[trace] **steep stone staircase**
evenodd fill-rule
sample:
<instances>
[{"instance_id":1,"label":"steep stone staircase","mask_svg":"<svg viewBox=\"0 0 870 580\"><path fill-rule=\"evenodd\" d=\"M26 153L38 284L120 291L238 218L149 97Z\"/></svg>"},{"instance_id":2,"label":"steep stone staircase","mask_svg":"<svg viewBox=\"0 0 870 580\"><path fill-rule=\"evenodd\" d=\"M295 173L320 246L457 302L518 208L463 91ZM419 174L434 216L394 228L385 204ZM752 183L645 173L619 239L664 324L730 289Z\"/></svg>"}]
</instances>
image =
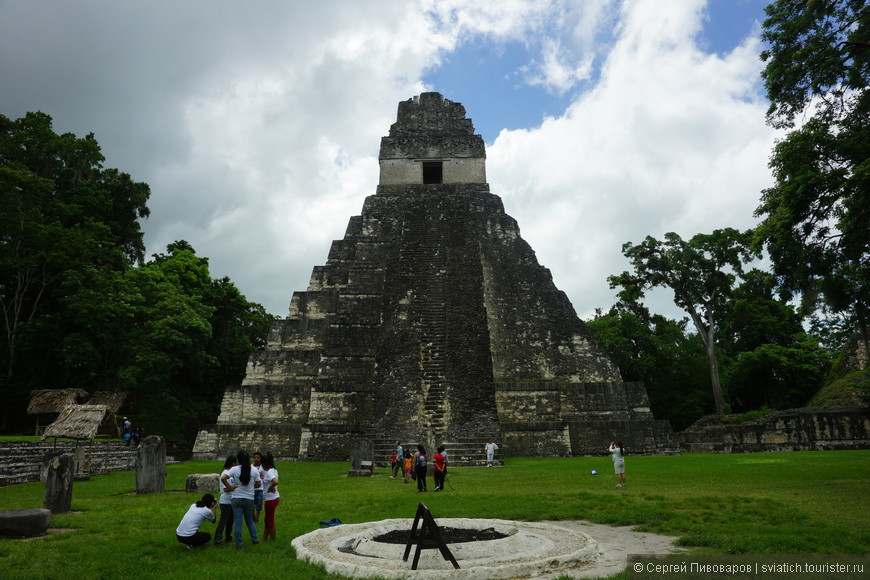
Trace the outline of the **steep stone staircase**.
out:
<instances>
[{"instance_id":1,"label":"steep stone staircase","mask_svg":"<svg viewBox=\"0 0 870 580\"><path fill-rule=\"evenodd\" d=\"M446 386L447 368L447 328L445 280L447 266L445 232L430 221L430 217L423 213L412 217L407 225L406 240L400 251L400 259L403 265L403 276L406 280L407 287L416 289L411 305L411 315L420 343L421 390L423 398L423 409L422 426L436 432L443 432L448 411L448 395Z\"/></svg>"},{"instance_id":2,"label":"steep stone staircase","mask_svg":"<svg viewBox=\"0 0 870 580\"><path fill-rule=\"evenodd\" d=\"M487 436L467 436L465 437L453 437L447 440L436 439L436 449L426 449L430 456L434 455L438 446L443 445L448 455L449 465L456 467L486 467L486 457L484 451L484 446L488 438ZM389 467L389 456L393 453L395 440L378 439L373 441L375 463L376 467ZM500 448L495 455L495 465L504 465L505 457ZM404 446L412 451L416 450L416 442L403 442Z\"/></svg>"}]
</instances>

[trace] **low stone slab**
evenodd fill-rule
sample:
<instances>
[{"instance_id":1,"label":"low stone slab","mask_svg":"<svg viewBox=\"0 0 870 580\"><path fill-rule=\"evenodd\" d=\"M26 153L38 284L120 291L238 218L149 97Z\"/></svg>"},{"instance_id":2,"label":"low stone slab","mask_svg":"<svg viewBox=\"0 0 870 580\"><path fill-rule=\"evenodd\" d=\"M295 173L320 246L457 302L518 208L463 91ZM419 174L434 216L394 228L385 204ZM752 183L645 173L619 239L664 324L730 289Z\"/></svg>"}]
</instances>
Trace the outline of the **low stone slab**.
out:
<instances>
[{"instance_id":1,"label":"low stone slab","mask_svg":"<svg viewBox=\"0 0 870 580\"><path fill-rule=\"evenodd\" d=\"M207 493L206 492L215 494L220 492L219 485L219 474L215 473L209 474L189 474L186 479L185 490L188 492Z\"/></svg>"},{"instance_id":2,"label":"low stone slab","mask_svg":"<svg viewBox=\"0 0 870 580\"><path fill-rule=\"evenodd\" d=\"M350 477L369 477L373 475L373 470L374 466L372 461L361 461L359 467L350 469L347 475Z\"/></svg>"},{"instance_id":3,"label":"low stone slab","mask_svg":"<svg viewBox=\"0 0 870 580\"><path fill-rule=\"evenodd\" d=\"M29 509L7 510L0 511L0 536L13 537L29 537L41 535L48 529L51 521L51 510L40 508L31 508Z\"/></svg>"}]
</instances>

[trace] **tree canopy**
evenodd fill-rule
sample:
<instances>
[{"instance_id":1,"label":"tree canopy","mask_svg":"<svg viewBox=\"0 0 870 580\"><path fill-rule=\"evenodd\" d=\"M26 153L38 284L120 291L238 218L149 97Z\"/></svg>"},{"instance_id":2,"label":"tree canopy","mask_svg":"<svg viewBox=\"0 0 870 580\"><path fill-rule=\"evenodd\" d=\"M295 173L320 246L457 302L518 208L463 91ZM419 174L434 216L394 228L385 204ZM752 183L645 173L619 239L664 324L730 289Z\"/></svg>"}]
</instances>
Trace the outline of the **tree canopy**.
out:
<instances>
[{"instance_id":1,"label":"tree canopy","mask_svg":"<svg viewBox=\"0 0 870 580\"><path fill-rule=\"evenodd\" d=\"M770 103L767 119L770 126L793 129L774 147L770 162L776 184L763 192L756 214L764 219L757 229L757 247L766 246L779 280L779 290L786 294L802 293L807 311L815 309L817 296L824 297L824 306L835 312L847 312L866 337L870 300L870 93L867 89L870 78L870 9L865 0L778 0L767 6L762 38L769 44L760 57L767 63L762 74Z\"/></svg>"},{"instance_id":2,"label":"tree canopy","mask_svg":"<svg viewBox=\"0 0 870 580\"><path fill-rule=\"evenodd\" d=\"M727 228L708 234L697 234L687 242L674 232L666 233L662 242L650 236L638 245L628 242L623 245L623 253L629 260L633 270L609 278L611 288L621 287L619 297L624 302L636 302L643 298L645 290L656 287L667 287L673 291L675 304L687 312L703 342L709 363L711 383L717 414L725 411L725 401L721 386L716 349L716 333L719 316L729 298L736 279L743 273L743 264L758 256L748 245L753 232Z\"/></svg>"},{"instance_id":3,"label":"tree canopy","mask_svg":"<svg viewBox=\"0 0 870 580\"><path fill-rule=\"evenodd\" d=\"M4 372L0 380L2 396L2 431L24 426L21 415L14 412L25 407L28 393L33 389L79 387L88 390L122 390L131 392L130 407L149 431L176 438L196 428L198 422L215 420L224 386L242 381L249 352L263 342L271 319L260 305L248 302L228 278L212 280L206 258L198 257L189 243L179 240L147 262L139 220L148 216L149 187L114 169L103 169L103 156L93 134L83 138L53 133L51 117L42 113L31 113L14 121L0 115L0 303L3 313L4 340L0 352Z\"/></svg>"},{"instance_id":4,"label":"tree canopy","mask_svg":"<svg viewBox=\"0 0 870 580\"><path fill-rule=\"evenodd\" d=\"M716 411L709 393L709 369L703 344L693 334L686 332L687 319L676 321L657 314L651 314L642 305L619 302L606 313L597 311L593 319L585 321L596 334L599 344L606 350L626 381L640 381L645 384L651 407L657 418L669 420L675 430L681 430L692 424L700 417Z\"/></svg>"}]
</instances>

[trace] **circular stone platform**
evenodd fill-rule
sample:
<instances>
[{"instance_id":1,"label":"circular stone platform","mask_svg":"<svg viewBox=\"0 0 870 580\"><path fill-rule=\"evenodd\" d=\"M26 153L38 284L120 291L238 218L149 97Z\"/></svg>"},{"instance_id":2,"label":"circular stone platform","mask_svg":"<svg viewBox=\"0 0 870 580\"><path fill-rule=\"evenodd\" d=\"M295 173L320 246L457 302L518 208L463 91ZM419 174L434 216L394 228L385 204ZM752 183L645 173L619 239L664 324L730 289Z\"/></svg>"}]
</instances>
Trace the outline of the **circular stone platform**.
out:
<instances>
[{"instance_id":1,"label":"circular stone platform","mask_svg":"<svg viewBox=\"0 0 870 580\"><path fill-rule=\"evenodd\" d=\"M402 560L406 545L385 543L373 539L396 530L409 531L412 525L412 519L394 519L358 524L346 524L314 531L294 539L292 543L300 559L324 566L328 572L354 578L388 577L393 578L419 578L488 580L535 576L573 568L594 560L599 556L599 544L586 533L545 523L484 519L438 518L437 522L440 528L474 529L479 530L490 528L506 536L499 539L472 542L452 543L447 545L461 567L457 570L443 557L438 549L423 549L417 571L410 570L416 546L413 546L407 562Z\"/></svg>"}]
</instances>

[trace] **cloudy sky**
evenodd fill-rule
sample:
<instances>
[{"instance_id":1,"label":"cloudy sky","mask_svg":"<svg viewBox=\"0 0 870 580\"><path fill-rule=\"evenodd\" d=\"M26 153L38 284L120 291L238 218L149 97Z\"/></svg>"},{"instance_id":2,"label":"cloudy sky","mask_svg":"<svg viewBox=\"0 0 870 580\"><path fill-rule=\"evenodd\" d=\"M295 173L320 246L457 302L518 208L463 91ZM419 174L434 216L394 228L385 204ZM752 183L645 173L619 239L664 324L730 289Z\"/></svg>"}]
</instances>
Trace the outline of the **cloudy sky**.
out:
<instances>
[{"instance_id":1,"label":"cloudy sky","mask_svg":"<svg viewBox=\"0 0 870 580\"><path fill-rule=\"evenodd\" d=\"M567 293L581 318L616 301L605 278L627 268L620 245L673 230L685 237L723 227L751 228L761 190L772 183L767 162L776 133L764 124L765 100L760 80L759 35L765 0L264 0L244 3L219 0L120 2L113 0L0 0L0 113L14 119L37 109L53 116L55 132L94 133L110 166L151 185L150 218L143 223L148 254L159 253L174 240L185 239L210 262L212 277L229 276L248 299L262 304L273 314L286 316L292 292L306 289L313 266L325 264L331 240L342 238L349 218L360 213L365 196L376 192L380 138L395 120L397 103L427 90L462 103L487 145L487 179L560 289ZM653 310L676 316L660 294Z\"/></svg>"}]
</instances>

